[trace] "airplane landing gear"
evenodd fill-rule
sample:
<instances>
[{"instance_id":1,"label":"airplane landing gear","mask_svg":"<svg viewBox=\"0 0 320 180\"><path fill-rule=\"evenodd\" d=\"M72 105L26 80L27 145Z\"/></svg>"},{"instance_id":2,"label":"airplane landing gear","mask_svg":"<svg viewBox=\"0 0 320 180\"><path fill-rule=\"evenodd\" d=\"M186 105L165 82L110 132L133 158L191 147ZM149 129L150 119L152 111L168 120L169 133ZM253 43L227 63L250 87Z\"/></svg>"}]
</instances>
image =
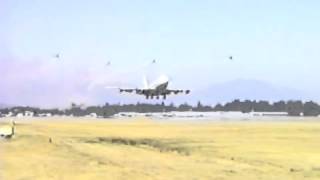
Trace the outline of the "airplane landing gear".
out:
<instances>
[{"instance_id":1,"label":"airplane landing gear","mask_svg":"<svg viewBox=\"0 0 320 180\"><path fill-rule=\"evenodd\" d=\"M166 100L166 94L163 95L163 100Z\"/></svg>"}]
</instances>

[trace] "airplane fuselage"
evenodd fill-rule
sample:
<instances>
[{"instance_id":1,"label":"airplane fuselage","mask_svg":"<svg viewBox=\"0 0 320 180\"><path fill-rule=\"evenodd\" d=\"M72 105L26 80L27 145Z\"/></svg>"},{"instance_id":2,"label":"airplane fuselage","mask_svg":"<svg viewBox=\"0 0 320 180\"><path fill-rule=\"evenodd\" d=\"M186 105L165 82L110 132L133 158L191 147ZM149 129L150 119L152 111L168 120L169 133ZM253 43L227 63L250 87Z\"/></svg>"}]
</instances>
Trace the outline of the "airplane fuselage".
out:
<instances>
[{"instance_id":1,"label":"airplane fuselage","mask_svg":"<svg viewBox=\"0 0 320 180\"><path fill-rule=\"evenodd\" d=\"M167 90L167 89L169 82L164 82L164 83L154 86L154 88L143 89L139 91L137 91L137 95L138 94L146 96L147 99L151 98L152 100L154 96L155 97L158 99L159 99L159 96L163 96L164 100L166 98Z\"/></svg>"}]
</instances>

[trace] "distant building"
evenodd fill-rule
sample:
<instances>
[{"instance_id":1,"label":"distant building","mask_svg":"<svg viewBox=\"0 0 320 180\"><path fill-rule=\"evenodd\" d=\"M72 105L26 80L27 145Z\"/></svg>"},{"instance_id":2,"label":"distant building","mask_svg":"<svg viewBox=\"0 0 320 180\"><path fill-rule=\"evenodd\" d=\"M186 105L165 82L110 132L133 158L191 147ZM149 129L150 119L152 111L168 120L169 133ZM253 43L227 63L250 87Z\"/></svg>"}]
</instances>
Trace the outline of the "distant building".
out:
<instances>
[{"instance_id":1,"label":"distant building","mask_svg":"<svg viewBox=\"0 0 320 180\"><path fill-rule=\"evenodd\" d=\"M89 116L93 118L97 118L97 114L95 113L91 113Z\"/></svg>"},{"instance_id":2,"label":"distant building","mask_svg":"<svg viewBox=\"0 0 320 180\"><path fill-rule=\"evenodd\" d=\"M286 112L251 112L250 114L253 116L288 116L288 113Z\"/></svg>"},{"instance_id":3,"label":"distant building","mask_svg":"<svg viewBox=\"0 0 320 180\"><path fill-rule=\"evenodd\" d=\"M11 112L7 113L9 114L5 114L5 117L12 117L13 115L13 113Z\"/></svg>"},{"instance_id":4,"label":"distant building","mask_svg":"<svg viewBox=\"0 0 320 180\"><path fill-rule=\"evenodd\" d=\"M15 116L18 118L20 118L24 117L24 114L23 113L19 113Z\"/></svg>"},{"instance_id":5,"label":"distant building","mask_svg":"<svg viewBox=\"0 0 320 180\"><path fill-rule=\"evenodd\" d=\"M27 111L24 113L26 117L33 117L34 116L34 112Z\"/></svg>"},{"instance_id":6,"label":"distant building","mask_svg":"<svg viewBox=\"0 0 320 180\"><path fill-rule=\"evenodd\" d=\"M46 116L47 117L52 117L52 114L51 113L47 113Z\"/></svg>"}]
</instances>

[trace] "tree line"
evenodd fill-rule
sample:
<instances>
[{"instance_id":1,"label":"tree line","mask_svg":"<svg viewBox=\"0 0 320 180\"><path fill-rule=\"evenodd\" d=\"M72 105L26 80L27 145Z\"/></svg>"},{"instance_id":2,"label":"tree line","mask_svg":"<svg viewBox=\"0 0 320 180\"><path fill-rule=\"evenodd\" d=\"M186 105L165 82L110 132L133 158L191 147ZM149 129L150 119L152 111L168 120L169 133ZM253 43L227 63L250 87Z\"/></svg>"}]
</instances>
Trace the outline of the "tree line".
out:
<instances>
[{"instance_id":1,"label":"tree line","mask_svg":"<svg viewBox=\"0 0 320 180\"><path fill-rule=\"evenodd\" d=\"M22 113L28 112L32 112L34 116L41 116L46 114L55 115L80 116L84 116L94 114L100 117L109 117L118 113L123 112L149 113L158 112L187 111L205 112L226 111L224 112L235 111L246 113L253 112L287 112L291 116L316 116L320 115L320 107L317 103L310 101L306 102L298 101L280 101L272 103L265 101L254 101L246 100L244 101L236 100L233 101L228 103L222 104L218 104L214 106L203 105L200 101L194 106L185 103L177 106L172 103L168 105L164 103L156 104L139 103L135 104L107 104L100 106L93 106L85 107L72 103L71 107L63 110L59 109L44 109L32 107L28 107L20 106L0 109L0 115L3 115L11 113L14 117L15 116Z\"/></svg>"},{"instance_id":2,"label":"tree line","mask_svg":"<svg viewBox=\"0 0 320 180\"><path fill-rule=\"evenodd\" d=\"M244 113L253 112L286 112L291 116L298 116L302 115L307 116L316 116L320 115L320 105L312 101L303 102L298 100L282 101L271 103L267 101L251 101L247 100L243 101L237 100L232 101L232 102L224 104L225 105L217 104L213 109L216 111L239 111Z\"/></svg>"}]
</instances>

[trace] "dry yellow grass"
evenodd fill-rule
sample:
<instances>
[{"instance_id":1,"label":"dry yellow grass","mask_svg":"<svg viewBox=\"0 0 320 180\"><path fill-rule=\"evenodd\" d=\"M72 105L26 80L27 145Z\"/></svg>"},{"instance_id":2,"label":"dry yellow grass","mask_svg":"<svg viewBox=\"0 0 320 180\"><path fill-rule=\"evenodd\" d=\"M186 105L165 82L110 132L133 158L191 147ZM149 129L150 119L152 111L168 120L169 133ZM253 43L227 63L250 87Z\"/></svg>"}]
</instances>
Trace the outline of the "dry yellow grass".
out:
<instances>
[{"instance_id":1,"label":"dry yellow grass","mask_svg":"<svg viewBox=\"0 0 320 180\"><path fill-rule=\"evenodd\" d=\"M90 119L53 119L17 120L17 134L15 138L9 141L0 141L1 150L0 163L0 177L6 180L27 179L33 180L38 179L95 179L201 179L268 180L291 179L295 180L306 179L320 180L320 123L315 120L302 121L270 122L228 122L194 123L167 123L153 122L147 119L131 120L106 121ZM48 142L51 137L52 143Z\"/></svg>"}]
</instances>

